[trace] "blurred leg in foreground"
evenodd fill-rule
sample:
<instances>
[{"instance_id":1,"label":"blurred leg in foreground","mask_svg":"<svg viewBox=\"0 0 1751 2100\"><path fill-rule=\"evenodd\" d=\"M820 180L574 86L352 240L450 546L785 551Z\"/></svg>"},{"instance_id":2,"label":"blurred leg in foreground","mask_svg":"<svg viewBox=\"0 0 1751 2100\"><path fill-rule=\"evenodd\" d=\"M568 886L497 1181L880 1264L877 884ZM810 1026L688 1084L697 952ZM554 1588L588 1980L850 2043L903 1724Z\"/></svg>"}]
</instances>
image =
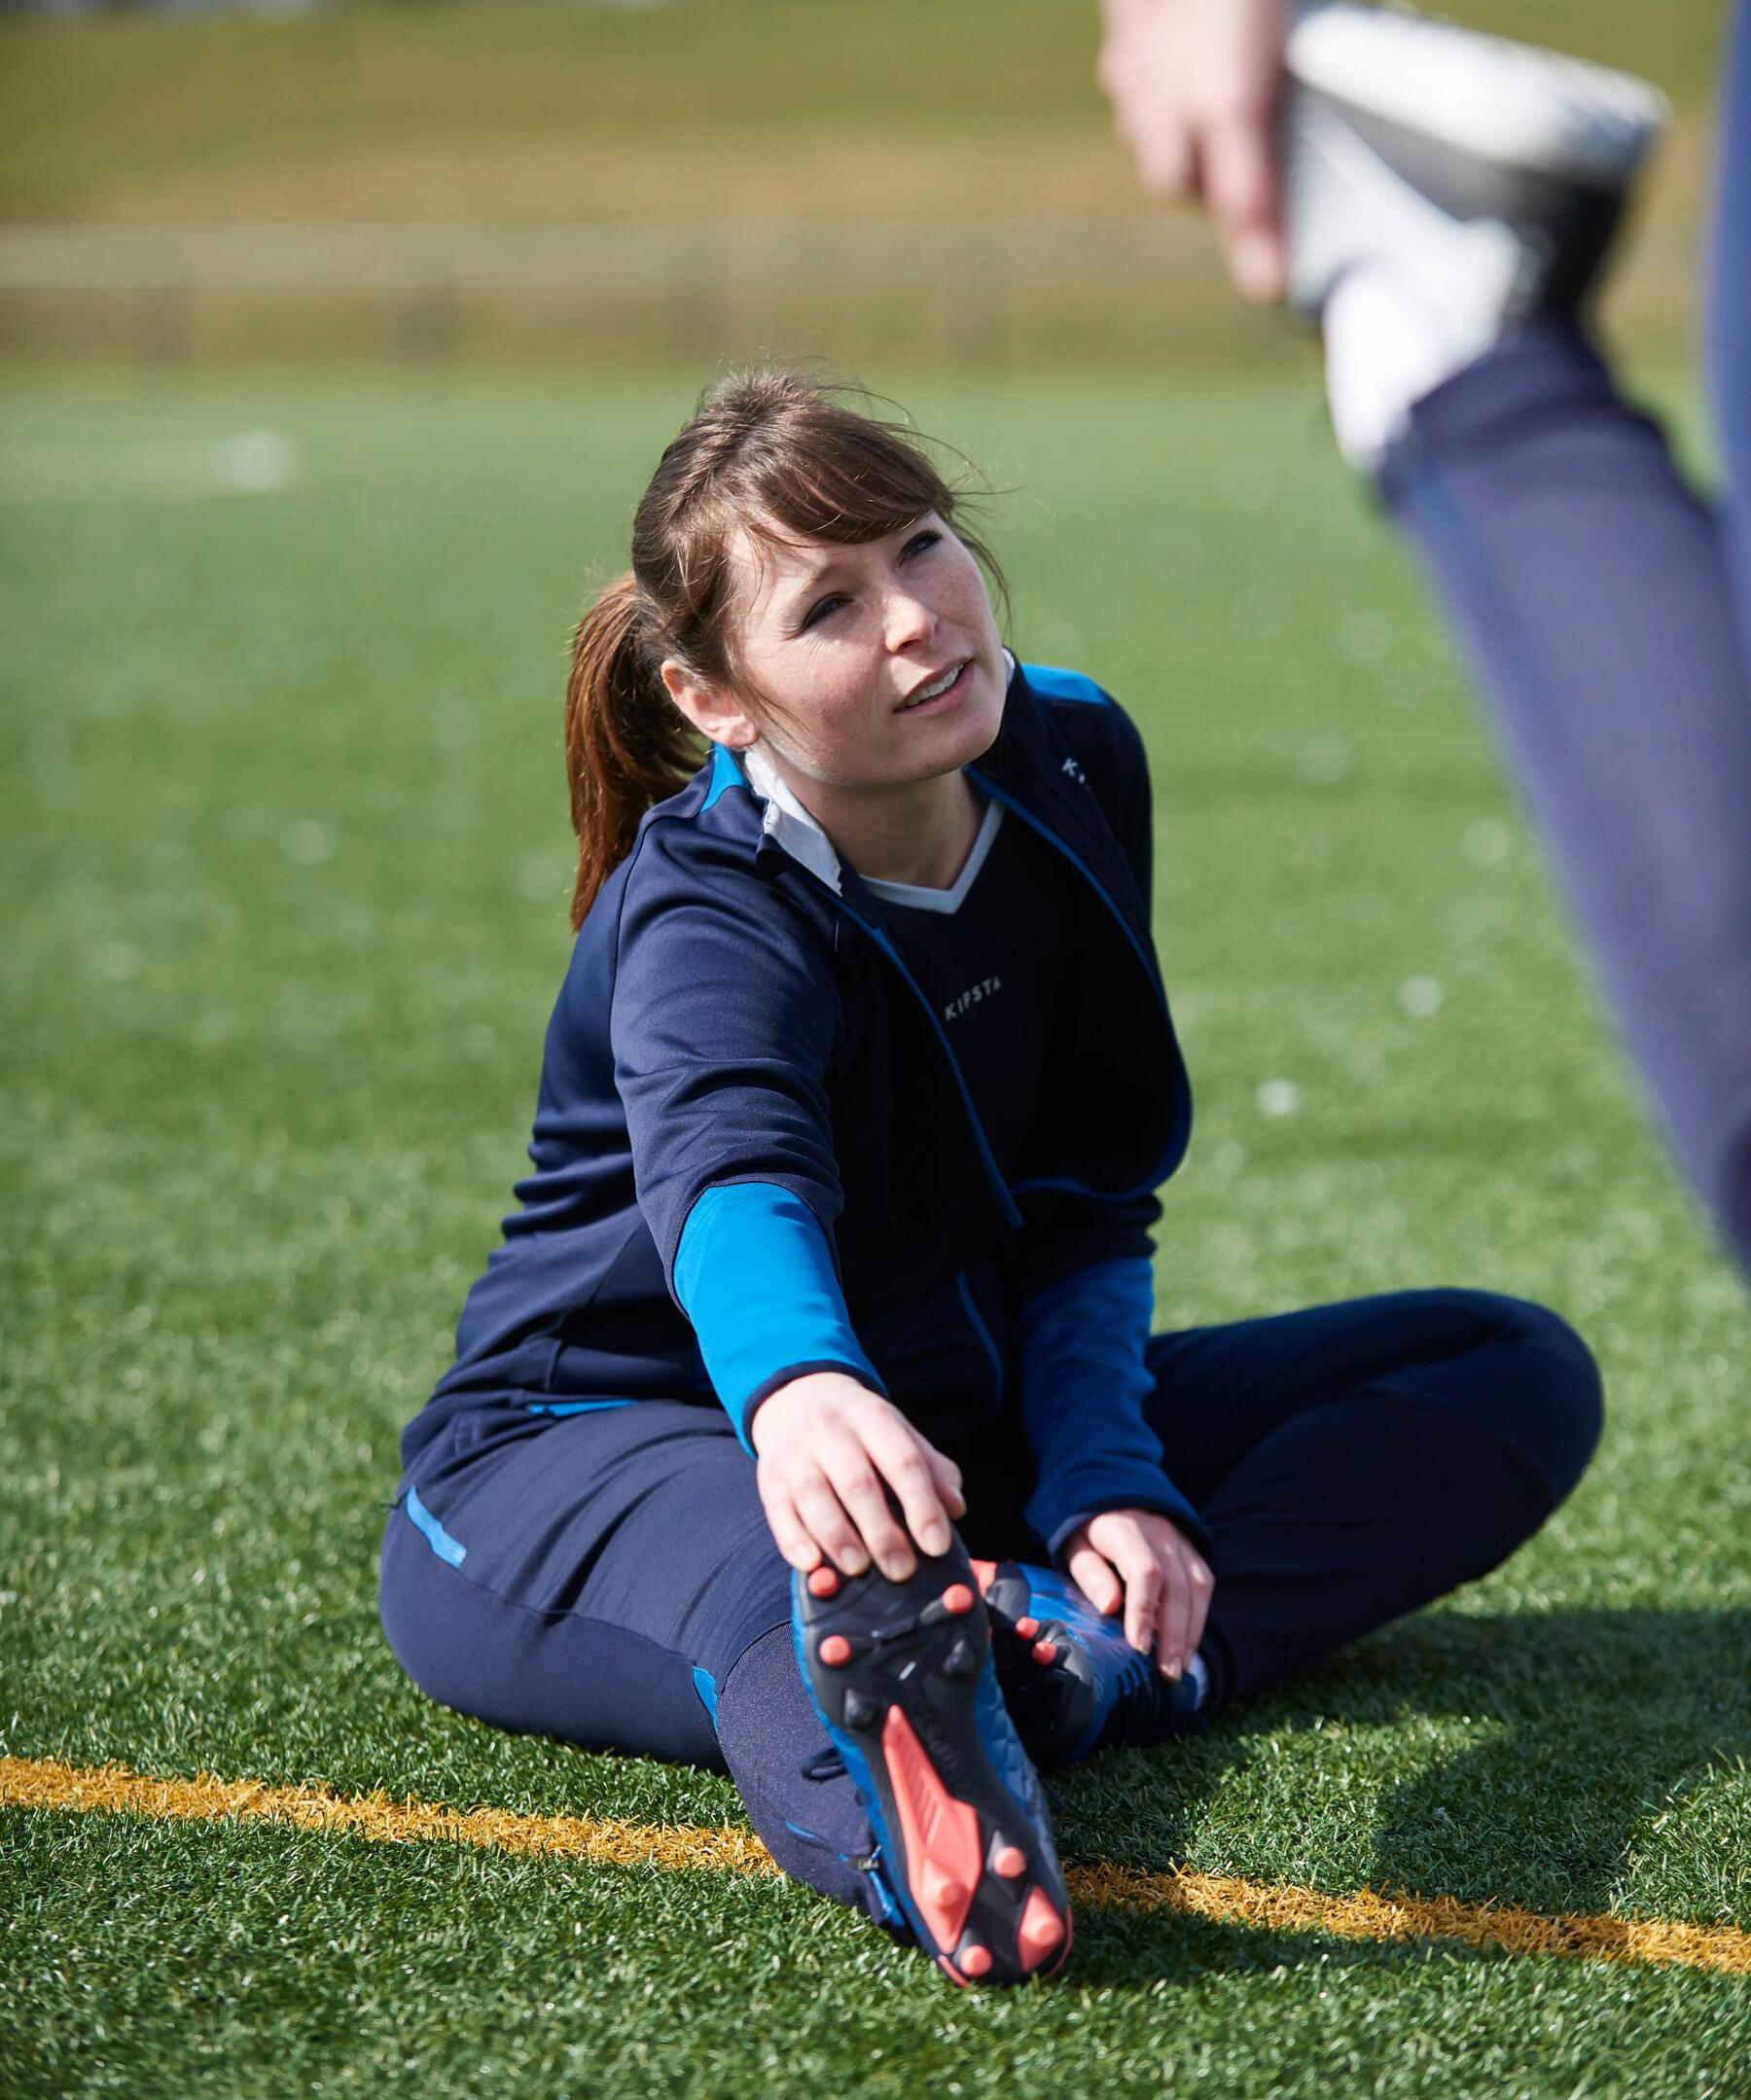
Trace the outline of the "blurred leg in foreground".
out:
<instances>
[{"instance_id":1,"label":"blurred leg in foreground","mask_svg":"<svg viewBox=\"0 0 1751 2100\"><path fill-rule=\"evenodd\" d=\"M1493 710L1496 727L1680 1158L1743 1265L1751 1270L1751 697L1726 531L1678 476L1661 431L1622 403L1605 369L1570 331L1526 329L1416 406L1408 434L1387 450L1379 476L1384 497L1412 539Z\"/></svg>"},{"instance_id":2,"label":"blurred leg in foreground","mask_svg":"<svg viewBox=\"0 0 1751 2100\"><path fill-rule=\"evenodd\" d=\"M1727 471L1726 521L1746 661L1751 664L1751 5L1741 0L1733 22L1724 89L1715 211L1711 233L1711 303L1709 315L1709 352L1715 414Z\"/></svg>"},{"instance_id":3,"label":"blurred leg in foreground","mask_svg":"<svg viewBox=\"0 0 1751 2100\"><path fill-rule=\"evenodd\" d=\"M1334 427L1351 461L1375 471L1492 707L1494 723L1680 1158L1743 1267L1751 1272L1751 531L1742 514L1715 511L1684 483L1658 426L1626 406L1578 320L1630 181L1659 122L1659 99L1637 82L1432 23L1343 5L1313 11L1290 33L1284 168L1291 301L1323 322ZM1713 357L1730 481L1741 505L1751 493L1751 39L1742 11L1730 85L1716 244Z\"/></svg>"},{"instance_id":4,"label":"blurred leg in foreground","mask_svg":"<svg viewBox=\"0 0 1751 2100\"><path fill-rule=\"evenodd\" d=\"M1684 484L1658 428L1625 405L1578 323L1634 175L1663 117L1658 93L1624 76L1405 13L1329 0L1105 0L1099 74L1145 184L1161 195L1198 196L1216 227L1237 288L1256 298L1281 295L1324 331L1333 423L1347 457L1378 478L1488 698L1505 748L1678 1156L1743 1268L1751 1275L1751 0L1739 0L1727 73L1712 244L1711 370L1730 494L1717 512Z\"/></svg>"}]
</instances>

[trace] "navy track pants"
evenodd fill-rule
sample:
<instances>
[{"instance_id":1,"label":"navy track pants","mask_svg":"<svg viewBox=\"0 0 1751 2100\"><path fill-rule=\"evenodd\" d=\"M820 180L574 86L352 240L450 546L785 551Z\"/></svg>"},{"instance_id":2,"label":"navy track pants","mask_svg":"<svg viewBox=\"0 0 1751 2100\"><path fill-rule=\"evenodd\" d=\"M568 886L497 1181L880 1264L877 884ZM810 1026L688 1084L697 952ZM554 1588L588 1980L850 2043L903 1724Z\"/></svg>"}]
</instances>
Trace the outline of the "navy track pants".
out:
<instances>
[{"instance_id":1,"label":"navy track pants","mask_svg":"<svg viewBox=\"0 0 1751 2100\"><path fill-rule=\"evenodd\" d=\"M1381 486L1490 705L1495 729L1680 1161L1747 1277L1751 1279L1751 0L1740 0L1727 68L1711 245L1710 365L1726 488L1723 502L1705 503L1684 481L1660 428L1626 405L1603 362L1571 331L1548 325L1523 330L1423 400L1382 465Z\"/></svg>"},{"instance_id":2,"label":"navy track pants","mask_svg":"<svg viewBox=\"0 0 1751 2100\"><path fill-rule=\"evenodd\" d=\"M806 1776L828 1742L795 1662L789 1620L789 1573L766 1526L753 1466L722 1413L694 1404L645 1401L557 1419L508 1396L458 1413L426 1450L385 1526L380 1615L392 1649L412 1680L434 1699L506 1728L716 1767L733 1775L755 1828L785 1870L843 1902L868 1908L868 1877L849 1863L869 1848L869 1832L848 1778ZM1495 1566L1539 1526L1578 1480L1599 1435L1600 1380L1585 1344L1550 1311L1507 1297L1452 1290L1392 1295L1152 1338L1152 1419L1171 1476L1200 1511L1213 1538L1214 1597L1202 1650L1216 1705L1280 1678ZM1044 1557L1018 1513L1034 1482L1018 1426L1002 1416L978 1440L948 1449L963 1469L968 1513L959 1529L976 1557Z\"/></svg>"}]
</instances>

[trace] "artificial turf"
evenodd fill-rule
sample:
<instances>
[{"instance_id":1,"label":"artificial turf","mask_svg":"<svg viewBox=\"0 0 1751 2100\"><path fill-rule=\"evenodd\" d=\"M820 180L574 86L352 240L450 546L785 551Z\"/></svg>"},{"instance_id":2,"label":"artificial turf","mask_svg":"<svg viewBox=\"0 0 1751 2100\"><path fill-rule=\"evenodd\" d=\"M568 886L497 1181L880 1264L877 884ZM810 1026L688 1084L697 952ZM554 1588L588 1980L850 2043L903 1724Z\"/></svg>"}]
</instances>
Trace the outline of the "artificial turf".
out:
<instances>
[{"instance_id":1,"label":"artificial turf","mask_svg":"<svg viewBox=\"0 0 1751 2100\"><path fill-rule=\"evenodd\" d=\"M520 1163L547 1010L564 965L568 834L557 737L563 642L586 574L615 568L641 479L689 402L685 382L396 388L343 381L10 387L0 407L0 863L10 905L0 1042L0 1753L646 1820L719 1823L740 1813L724 1778L505 1736L428 1705L401 1678L375 1624L375 1554L401 1424L424 1399ZM1019 653L1092 670L1143 725L1157 788L1157 938L1197 1092L1197 1133L1159 1233L1159 1320L1176 1326L1418 1282L1474 1283L1548 1299L1579 1324L1605 1366L1610 1426L1592 1473L1545 1534L1490 1580L1173 1748L1114 1756L1063 1778L1068 1853L1346 1890L1373 1881L1482 1901L1751 1925L1751 1491L1741 1458L1751 1336L1741 1291L1696 1224L1643 1126L1537 863L1412 575L1330 456L1311 386L1043 382L966 388L874 374L1013 488L986 519L1011 567ZM967 1996L800 1887L296 1833L0 1813L0 2093L1081 2092L1728 2095L1751 2092L1751 1992L1728 1977L1255 1933L1169 1915L1086 1914L1067 1981L1009 1998ZM170 497L120 480L137 445L266 426L294 442L302 471L281 493Z\"/></svg>"}]
</instances>

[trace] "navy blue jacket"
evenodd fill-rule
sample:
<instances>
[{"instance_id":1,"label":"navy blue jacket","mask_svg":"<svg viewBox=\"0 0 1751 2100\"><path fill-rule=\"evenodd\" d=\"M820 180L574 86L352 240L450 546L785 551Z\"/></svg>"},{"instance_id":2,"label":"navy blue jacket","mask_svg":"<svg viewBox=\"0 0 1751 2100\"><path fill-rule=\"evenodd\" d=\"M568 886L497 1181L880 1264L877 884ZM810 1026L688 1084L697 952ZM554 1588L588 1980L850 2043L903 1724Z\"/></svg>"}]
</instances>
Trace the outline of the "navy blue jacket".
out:
<instances>
[{"instance_id":1,"label":"navy blue jacket","mask_svg":"<svg viewBox=\"0 0 1751 2100\"><path fill-rule=\"evenodd\" d=\"M1013 1182L999 1174L939 1015L899 956L880 902L818 832L790 823L720 746L686 786L652 809L584 920L551 1022L522 1203L462 1310L455 1363L403 1439L408 1467L450 1413L488 1394L557 1413L658 1397L725 1405L741 1435L765 1394L808 1369L839 1368L886 1393L933 1442L951 1443L1009 1406L1024 1426L1040 1474L1028 1518L1052 1548L1099 1508L1157 1508L1203 1538L1141 1419L1156 1189L1184 1156L1192 1104L1150 934L1152 802L1143 741L1117 703L1079 673L1017 665L997 740L967 772L974 785L1038 831L1097 898L1080 999L1056 1038L1045 1117Z\"/></svg>"}]
</instances>

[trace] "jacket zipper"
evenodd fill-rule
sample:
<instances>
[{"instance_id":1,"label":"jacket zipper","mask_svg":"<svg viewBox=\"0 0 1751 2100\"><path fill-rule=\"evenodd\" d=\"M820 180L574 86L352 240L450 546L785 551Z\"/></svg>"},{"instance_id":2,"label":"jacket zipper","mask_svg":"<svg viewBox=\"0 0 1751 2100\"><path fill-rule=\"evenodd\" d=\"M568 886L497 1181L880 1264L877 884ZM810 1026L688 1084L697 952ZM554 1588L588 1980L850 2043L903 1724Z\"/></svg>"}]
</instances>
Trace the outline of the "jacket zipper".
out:
<instances>
[{"instance_id":1,"label":"jacket zipper","mask_svg":"<svg viewBox=\"0 0 1751 2100\"><path fill-rule=\"evenodd\" d=\"M983 773L968 765L964 772L989 796L1013 810L1060 852L1085 878L1114 917L1145 974L1164 1020L1171 1027L1170 1014L1159 974L1109 892L1080 856L1041 820Z\"/></svg>"},{"instance_id":2,"label":"jacket zipper","mask_svg":"<svg viewBox=\"0 0 1751 2100\"><path fill-rule=\"evenodd\" d=\"M840 895L834 900L846 916L868 936L894 966L926 1014L952 1075L977 1144L983 1165L1012 1228L1020 1229L1022 1215L999 1170L960 1067L931 999L918 984L888 937L855 911Z\"/></svg>"},{"instance_id":3,"label":"jacket zipper","mask_svg":"<svg viewBox=\"0 0 1751 2100\"><path fill-rule=\"evenodd\" d=\"M1055 849L1078 871L1112 915L1144 973L1168 1033L1172 1035L1171 1015L1160 975L1113 898L1085 861L1045 823L983 773L969 765L964 770L986 794L1014 811ZM1018 1185L1018 1190L1059 1189L1117 1201L1154 1191L1161 1177L1159 1172L1134 1189L1108 1195L1103 1192L1091 1191L1068 1177L1043 1177Z\"/></svg>"},{"instance_id":4,"label":"jacket zipper","mask_svg":"<svg viewBox=\"0 0 1751 2100\"><path fill-rule=\"evenodd\" d=\"M966 1276L963 1271L955 1277L955 1284L970 1324L990 1361L996 1400L1001 1403L1005 1384L1002 1361L986 1324L977 1308Z\"/></svg>"},{"instance_id":5,"label":"jacket zipper","mask_svg":"<svg viewBox=\"0 0 1751 2100\"><path fill-rule=\"evenodd\" d=\"M887 937L856 911L840 892L829 891L839 908L875 943L895 968L924 1010L954 1080L985 1171L1010 1226L1018 1230L1024 1221L1012 1192L999 1171L959 1063L932 1003ZM1165 1025L1171 1035L1171 1019L1161 979L1110 894L1080 856L1047 825L971 765L963 771L990 797L1017 812L1077 870L1111 913L1143 970ZM1159 1174L1137 1187L1109 1196L1065 1177L1042 1178L1018 1186L1022 1189L1056 1188L1117 1201L1154 1190Z\"/></svg>"}]
</instances>

